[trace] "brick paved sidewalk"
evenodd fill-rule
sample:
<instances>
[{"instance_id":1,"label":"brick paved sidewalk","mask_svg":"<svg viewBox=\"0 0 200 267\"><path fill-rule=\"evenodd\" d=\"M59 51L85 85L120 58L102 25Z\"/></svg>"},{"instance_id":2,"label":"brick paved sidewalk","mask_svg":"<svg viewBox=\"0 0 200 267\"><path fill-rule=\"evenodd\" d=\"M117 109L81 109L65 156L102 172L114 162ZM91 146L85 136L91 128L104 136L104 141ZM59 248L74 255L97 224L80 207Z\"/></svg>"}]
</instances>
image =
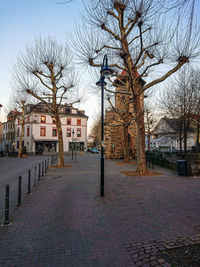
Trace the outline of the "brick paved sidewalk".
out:
<instances>
[{"instance_id":1,"label":"brick paved sidewalk","mask_svg":"<svg viewBox=\"0 0 200 267\"><path fill-rule=\"evenodd\" d=\"M200 231L200 196L199 192L200 180L189 177L172 176L168 171L164 176L146 177L128 177L120 173L121 170L132 169L134 165L118 165L113 161L106 161L105 176L105 198L99 198L99 155L87 155L78 158L71 168L57 169L51 169L41 182L37 185L32 194L25 197L23 206L16 208L12 216L12 222L10 226L0 228L0 266L95 266L111 266L168 266L161 259L157 259L154 251L158 243L160 249L171 241L166 240L180 238L197 238ZM150 248L146 254L145 246Z\"/></svg>"}]
</instances>

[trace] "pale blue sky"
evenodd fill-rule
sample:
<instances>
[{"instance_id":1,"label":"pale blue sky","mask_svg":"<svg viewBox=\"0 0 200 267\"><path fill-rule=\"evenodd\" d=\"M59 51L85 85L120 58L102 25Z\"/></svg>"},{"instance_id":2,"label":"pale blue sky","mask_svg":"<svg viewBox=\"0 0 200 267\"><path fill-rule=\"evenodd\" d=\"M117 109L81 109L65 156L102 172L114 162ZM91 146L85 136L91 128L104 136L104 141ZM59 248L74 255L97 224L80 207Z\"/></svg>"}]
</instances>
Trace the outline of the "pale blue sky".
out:
<instances>
[{"instance_id":1,"label":"pale blue sky","mask_svg":"<svg viewBox=\"0 0 200 267\"><path fill-rule=\"evenodd\" d=\"M80 12L83 7L82 0L75 0L68 4L58 5L55 0L6 0L1 2L0 17L0 34L1 38L0 47L0 53L1 57L0 64L1 95L0 99L0 103L4 106L8 103L9 99L11 75L10 70L15 62L17 56L20 51L24 52L26 44L31 43L34 39L36 37L40 35L50 35L55 37L59 40L66 41L66 33L73 29L75 26L75 21L80 21ZM89 110L85 104L80 108L86 108L87 113L91 113L91 105ZM5 120L2 108L0 120ZM62 1L57 0L58 3ZM92 108L95 110L96 106Z\"/></svg>"},{"instance_id":2,"label":"pale blue sky","mask_svg":"<svg viewBox=\"0 0 200 267\"><path fill-rule=\"evenodd\" d=\"M0 103L4 106L8 103L9 99L11 75L10 74L10 70L15 62L17 56L20 51L24 51L26 44L31 43L38 35L51 35L55 37L59 40L66 41L66 33L74 29L76 20L79 24L80 18L80 12L83 7L83 0L75 0L67 4L60 5L56 4L56 0L1 0L0 17L0 34L1 38L0 47L0 76L1 86ZM89 101L85 103L80 107L86 110L86 114L90 116L89 124L91 124L92 114L98 111L98 103L97 98L93 95L89 97ZM196 0L196 14L200 13L200 0ZM0 121L5 120L2 113L0 119ZM57 0L58 3L65 0Z\"/></svg>"}]
</instances>

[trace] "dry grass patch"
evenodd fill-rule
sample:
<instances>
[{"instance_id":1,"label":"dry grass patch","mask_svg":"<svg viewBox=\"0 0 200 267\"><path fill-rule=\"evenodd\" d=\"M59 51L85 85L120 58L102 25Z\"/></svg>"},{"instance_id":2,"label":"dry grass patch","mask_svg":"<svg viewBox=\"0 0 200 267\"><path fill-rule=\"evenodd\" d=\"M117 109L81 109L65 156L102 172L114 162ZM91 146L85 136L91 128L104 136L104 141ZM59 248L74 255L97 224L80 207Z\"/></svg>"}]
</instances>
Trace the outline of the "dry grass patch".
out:
<instances>
[{"instance_id":1,"label":"dry grass patch","mask_svg":"<svg viewBox=\"0 0 200 267\"><path fill-rule=\"evenodd\" d=\"M119 173L121 173L127 176L142 176L136 171L122 171ZM146 175L143 176L157 176L162 175L164 174L156 171L148 171Z\"/></svg>"},{"instance_id":2,"label":"dry grass patch","mask_svg":"<svg viewBox=\"0 0 200 267\"><path fill-rule=\"evenodd\" d=\"M62 167L58 167L58 165L52 165L54 166L50 166L50 168L65 168L72 167L72 165L65 165Z\"/></svg>"},{"instance_id":3,"label":"dry grass patch","mask_svg":"<svg viewBox=\"0 0 200 267\"><path fill-rule=\"evenodd\" d=\"M136 160L132 160L134 161L122 161L116 162L117 165L121 165L130 164L136 164Z\"/></svg>"}]
</instances>

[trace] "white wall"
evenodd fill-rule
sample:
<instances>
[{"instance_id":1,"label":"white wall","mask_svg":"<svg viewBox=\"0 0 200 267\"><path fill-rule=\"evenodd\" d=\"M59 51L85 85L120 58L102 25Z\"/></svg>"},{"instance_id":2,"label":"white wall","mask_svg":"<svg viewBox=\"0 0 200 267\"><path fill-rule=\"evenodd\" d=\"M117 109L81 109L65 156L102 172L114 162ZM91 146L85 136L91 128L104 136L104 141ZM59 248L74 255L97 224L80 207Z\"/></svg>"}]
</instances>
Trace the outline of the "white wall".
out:
<instances>
[{"instance_id":1,"label":"white wall","mask_svg":"<svg viewBox=\"0 0 200 267\"><path fill-rule=\"evenodd\" d=\"M24 144L27 148L28 153L29 152L35 152L35 146L34 141L57 141L59 137L55 136L57 137L52 136L52 129L55 128L56 130L56 125L54 124L50 115L45 114L46 118L46 123L41 123L40 120L42 114L33 114L30 119L30 123L25 124L24 140ZM80 142L84 142L85 147L87 147L87 118L83 117L75 116L77 117L68 116L64 116L66 117L61 117L61 120L63 136L64 151L66 152L69 151L69 142L72 142L72 135L71 133L71 137L67 137L67 129L70 128L72 133L73 128L75 132L74 138L75 140ZM18 140L19 142L19 137L17 137L17 128L19 127L21 132L21 127L16 120L15 124L16 128L16 144ZM44 136L40 136L40 129L41 127L45 127L46 131L46 135ZM81 137L77 137L77 129L81 129ZM67 118L71 118L71 125L67 125ZM77 119L81 119L81 126L77 126ZM27 127L30 127L30 135L28 138L27 133ZM57 150L58 152L58 148L57 146Z\"/></svg>"}]
</instances>

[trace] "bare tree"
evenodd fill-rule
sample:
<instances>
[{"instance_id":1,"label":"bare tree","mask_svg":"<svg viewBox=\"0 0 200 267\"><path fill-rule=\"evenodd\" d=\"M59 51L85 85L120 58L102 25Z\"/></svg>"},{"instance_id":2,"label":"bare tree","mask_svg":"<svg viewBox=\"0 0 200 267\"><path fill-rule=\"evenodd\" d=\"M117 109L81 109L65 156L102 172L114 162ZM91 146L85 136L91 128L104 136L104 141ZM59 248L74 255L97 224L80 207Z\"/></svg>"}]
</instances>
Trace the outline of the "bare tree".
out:
<instances>
[{"instance_id":1,"label":"bare tree","mask_svg":"<svg viewBox=\"0 0 200 267\"><path fill-rule=\"evenodd\" d=\"M179 126L179 133L180 151L182 155L182 139L184 143L184 154L186 157L187 151L187 144L188 132L195 123L197 118L200 105L200 71L192 68L184 68L172 81L170 86L166 92L161 96L160 103L162 109L165 114L173 118L178 119L177 121Z\"/></svg>"},{"instance_id":2,"label":"bare tree","mask_svg":"<svg viewBox=\"0 0 200 267\"><path fill-rule=\"evenodd\" d=\"M94 118L92 126L89 137L93 138L93 145L95 146L99 146L101 142L101 117L100 113L97 113Z\"/></svg>"},{"instance_id":3,"label":"bare tree","mask_svg":"<svg viewBox=\"0 0 200 267\"><path fill-rule=\"evenodd\" d=\"M27 46L25 53L19 56L16 64L13 69L13 78L16 88L31 95L35 98L43 103L48 107L48 111L51 117L55 119L58 135L58 145L59 149L58 160L58 167L64 167L63 139L61 123L59 112L64 101L70 104L80 101L76 87L75 77L71 62L73 61L69 53L69 48L62 45L49 36L47 39L38 38L32 46Z\"/></svg>"},{"instance_id":4,"label":"bare tree","mask_svg":"<svg viewBox=\"0 0 200 267\"><path fill-rule=\"evenodd\" d=\"M21 158L23 153L23 145L22 147L24 137L24 133L25 125L28 124L35 122L30 122L30 119L31 113L26 111L26 108L27 104L32 104L34 103L34 99L30 96L19 91L15 90L14 84L12 87L12 93L10 97L9 103L7 107L7 110L13 110L15 113L15 119L19 120L18 121L18 124L22 126L21 127L19 143L18 158Z\"/></svg>"},{"instance_id":5,"label":"bare tree","mask_svg":"<svg viewBox=\"0 0 200 267\"><path fill-rule=\"evenodd\" d=\"M151 131L154 127L156 122L157 122L155 113L155 109L152 104L151 102L145 102L144 109L144 113L145 127L148 143L148 152L150 149L150 143Z\"/></svg>"},{"instance_id":6,"label":"bare tree","mask_svg":"<svg viewBox=\"0 0 200 267\"><path fill-rule=\"evenodd\" d=\"M121 94L130 96L132 100L137 126L137 170L139 175L143 175L147 173L145 157L145 137L144 114L143 95L146 90L162 82L178 70L191 59L199 54L199 33L194 23L195 0L163 0L159 1L155 0L91 0L85 8L84 20L90 25L90 29L77 30L76 52L83 66L88 65L95 67L101 67L102 57L106 53L111 60L110 67L114 68L114 73L113 78L120 77L121 72L124 71L127 77L127 91L121 91ZM106 90L116 92L107 86ZM113 85L113 80L109 80ZM146 84L144 81L146 76Z\"/></svg>"}]
</instances>

